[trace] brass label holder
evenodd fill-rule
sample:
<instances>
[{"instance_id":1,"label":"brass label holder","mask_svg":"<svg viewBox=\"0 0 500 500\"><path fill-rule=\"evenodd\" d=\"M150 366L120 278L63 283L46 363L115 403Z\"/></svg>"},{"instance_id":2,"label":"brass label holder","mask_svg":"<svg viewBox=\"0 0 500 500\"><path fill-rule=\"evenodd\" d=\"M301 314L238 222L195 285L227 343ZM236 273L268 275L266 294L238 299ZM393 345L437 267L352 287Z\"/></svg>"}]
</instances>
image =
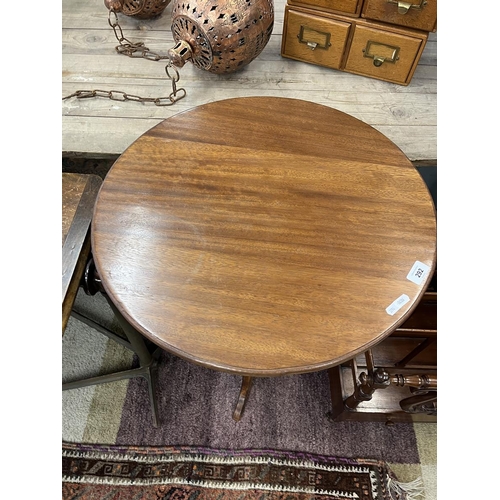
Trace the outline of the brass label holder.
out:
<instances>
[{"instance_id":1,"label":"brass label holder","mask_svg":"<svg viewBox=\"0 0 500 500\"><path fill-rule=\"evenodd\" d=\"M416 9L421 10L428 3L427 0L420 0L420 3L412 4L414 3L397 0L387 0L387 3L394 4L398 6L398 13L403 15L407 13L410 9Z\"/></svg>"},{"instance_id":2,"label":"brass label holder","mask_svg":"<svg viewBox=\"0 0 500 500\"><path fill-rule=\"evenodd\" d=\"M386 62L394 64L399 58L400 47L385 44L371 40L368 41L364 50L363 48L364 57L372 58L374 66L379 67Z\"/></svg>"},{"instance_id":3,"label":"brass label holder","mask_svg":"<svg viewBox=\"0 0 500 500\"><path fill-rule=\"evenodd\" d=\"M316 30L307 26L301 25L299 34L297 36L299 42L307 45L311 50L320 49L327 50L331 45L330 41L331 35L330 33Z\"/></svg>"}]
</instances>

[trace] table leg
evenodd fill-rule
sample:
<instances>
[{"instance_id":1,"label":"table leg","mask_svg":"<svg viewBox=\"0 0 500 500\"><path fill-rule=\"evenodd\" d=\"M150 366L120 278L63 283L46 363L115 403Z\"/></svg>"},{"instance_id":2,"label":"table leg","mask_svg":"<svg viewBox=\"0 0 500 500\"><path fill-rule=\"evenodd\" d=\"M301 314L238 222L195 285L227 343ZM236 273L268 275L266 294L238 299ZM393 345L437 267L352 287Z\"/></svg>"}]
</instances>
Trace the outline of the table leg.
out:
<instances>
[{"instance_id":1,"label":"table leg","mask_svg":"<svg viewBox=\"0 0 500 500\"><path fill-rule=\"evenodd\" d=\"M356 409L360 403L371 400L375 391L375 390L388 387L391 383L389 375L386 370L379 368L375 368L372 350L366 350L365 355L367 370L368 371L360 373L358 379L356 379L357 366L354 359L352 362L354 385L354 390L353 394L345 399L344 405L347 409L352 411Z\"/></svg>"},{"instance_id":2,"label":"table leg","mask_svg":"<svg viewBox=\"0 0 500 500\"><path fill-rule=\"evenodd\" d=\"M238 400L235 409L233 413L233 419L238 422L241 418L251 387L252 383L252 377L248 376L243 376L242 383Z\"/></svg>"}]
</instances>

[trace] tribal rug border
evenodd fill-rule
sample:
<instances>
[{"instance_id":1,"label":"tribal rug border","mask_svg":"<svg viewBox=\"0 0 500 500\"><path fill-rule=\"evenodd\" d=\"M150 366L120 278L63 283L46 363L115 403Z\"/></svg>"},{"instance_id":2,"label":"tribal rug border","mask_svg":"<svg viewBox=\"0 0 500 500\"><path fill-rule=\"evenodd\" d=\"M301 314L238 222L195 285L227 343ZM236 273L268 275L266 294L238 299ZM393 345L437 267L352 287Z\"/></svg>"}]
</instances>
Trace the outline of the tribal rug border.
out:
<instances>
[{"instance_id":1,"label":"tribal rug border","mask_svg":"<svg viewBox=\"0 0 500 500\"><path fill-rule=\"evenodd\" d=\"M421 496L423 489L419 479L411 483L400 483L385 462L375 460L343 458L306 453L269 450L217 450L203 447L183 446L154 447L82 444L62 442L63 500L243 500L341 500L350 499L373 500L410 500Z\"/></svg>"}]
</instances>

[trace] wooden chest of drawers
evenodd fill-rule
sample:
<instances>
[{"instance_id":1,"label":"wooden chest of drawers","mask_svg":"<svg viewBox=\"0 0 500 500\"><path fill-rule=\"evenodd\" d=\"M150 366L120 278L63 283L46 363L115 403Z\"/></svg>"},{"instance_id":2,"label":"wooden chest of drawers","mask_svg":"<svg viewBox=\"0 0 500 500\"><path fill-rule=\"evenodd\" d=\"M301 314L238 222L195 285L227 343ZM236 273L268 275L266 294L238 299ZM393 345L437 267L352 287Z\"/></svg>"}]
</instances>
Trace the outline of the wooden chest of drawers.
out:
<instances>
[{"instance_id":1,"label":"wooden chest of drawers","mask_svg":"<svg viewBox=\"0 0 500 500\"><path fill-rule=\"evenodd\" d=\"M413 4L389 0L288 0L285 10L281 55L285 57L403 85L409 84L422 54L430 31L436 31L436 0L412 0L418 3Z\"/></svg>"}]
</instances>

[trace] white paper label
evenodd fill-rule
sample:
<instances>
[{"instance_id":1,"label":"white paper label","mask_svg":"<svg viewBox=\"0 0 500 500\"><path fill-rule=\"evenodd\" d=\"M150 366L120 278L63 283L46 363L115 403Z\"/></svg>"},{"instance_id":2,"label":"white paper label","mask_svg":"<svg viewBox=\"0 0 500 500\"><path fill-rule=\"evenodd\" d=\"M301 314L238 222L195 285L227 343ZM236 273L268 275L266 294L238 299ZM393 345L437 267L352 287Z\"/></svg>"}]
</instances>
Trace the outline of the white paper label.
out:
<instances>
[{"instance_id":1,"label":"white paper label","mask_svg":"<svg viewBox=\"0 0 500 500\"><path fill-rule=\"evenodd\" d=\"M386 312L391 316L395 314L402 306L409 302L409 298L406 294L402 294L399 298L394 301L391 305L386 308Z\"/></svg>"},{"instance_id":2,"label":"white paper label","mask_svg":"<svg viewBox=\"0 0 500 500\"><path fill-rule=\"evenodd\" d=\"M427 265L417 260L412 267L408 275L407 274L407 279L418 285L420 285L428 274L430 267Z\"/></svg>"}]
</instances>

